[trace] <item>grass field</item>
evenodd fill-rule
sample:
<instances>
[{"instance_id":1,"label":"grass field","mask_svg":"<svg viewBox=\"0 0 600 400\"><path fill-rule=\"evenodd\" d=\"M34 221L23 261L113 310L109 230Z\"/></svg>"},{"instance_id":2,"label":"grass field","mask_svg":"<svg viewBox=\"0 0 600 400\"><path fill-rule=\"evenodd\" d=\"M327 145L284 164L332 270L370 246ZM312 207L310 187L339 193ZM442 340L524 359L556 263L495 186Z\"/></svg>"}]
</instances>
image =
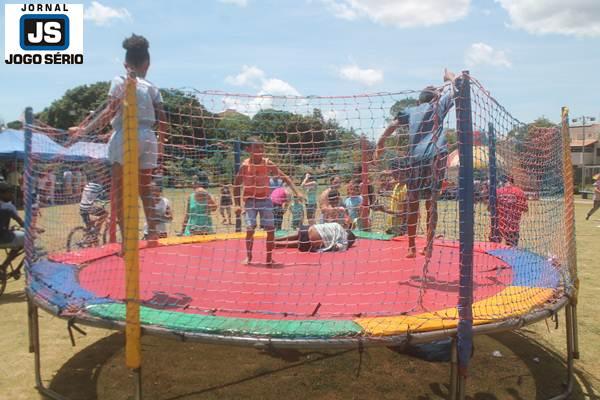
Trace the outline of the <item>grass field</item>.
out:
<instances>
[{"instance_id":1,"label":"grass field","mask_svg":"<svg viewBox=\"0 0 600 400\"><path fill-rule=\"evenodd\" d=\"M175 400L239 398L274 399L374 399L410 399L429 400L446 398L449 367L444 363L429 363L400 354L388 348L369 348L361 354L356 350L315 352L307 351L288 351L270 352L254 349L177 342L154 337L144 337L143 344L145 396L149 399ZM562 360L565 353L564 317L561 312L559 330L554 330L554 322L540 323L519 331L477 337L467 393L471 400L504 399L525 400L545 398L560 391L565 372ZM130 376L123 363L123 336L119 333L86 327L87 336L77 335L77 347L71 347L65 321L41 312L42 363L46 384L74 399L131 399ZM597 240L600 221L584 221L585 213L590 206L591 202L576 204L578 259L581 288L579 307L579 321L581 360L576 361L577 383L572 399L599 399L595 389L600 387L600 326L596 321L597 305L600 301L600 274L596 271L598 255ZM27 351L26 301L23 292L23 280L9 282L6 293L0 299L0 344L2 359L0 363L0 399L40 399L34 388L33 358ZM60 206L45 210L40 222L53 236L47 241L56 243L56 248L63 247L69 229L80 221L74 206ZM166 193L178 210L172 229L180 230L185 191L175 191Z\"/></svg>"}]
</instances>

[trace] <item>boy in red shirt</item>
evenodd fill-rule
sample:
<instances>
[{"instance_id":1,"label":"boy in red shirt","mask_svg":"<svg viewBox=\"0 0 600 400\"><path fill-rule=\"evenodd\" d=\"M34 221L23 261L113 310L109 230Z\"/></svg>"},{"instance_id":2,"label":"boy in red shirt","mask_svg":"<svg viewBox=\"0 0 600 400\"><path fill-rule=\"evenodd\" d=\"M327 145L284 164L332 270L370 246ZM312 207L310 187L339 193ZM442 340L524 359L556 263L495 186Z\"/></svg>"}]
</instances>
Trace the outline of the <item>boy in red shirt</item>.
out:
<instances>
[{"instance_id":1,"label":"boy in red shirt","mask_svg":"<svg viewBox=\"0 0 600 400\"><path fill-rule=\"evenodd\" d=\"M274 163L264 156L264 144L259 138L248 138L248 150L250 157L244 160L234 181L234 200L237 214L242 214L240 195L243 188L244 211L246 219L246 243L247 257L243 264L250 264L252 260L252 254L254 234L257 224L257 216L260 215L261 227L267 232L266 249L266 264L273 265L272 253L274 246L274 225L273 204L270 197L269 177L279 177L286 183L295 195L301 197L291 179L280 170Z\"/></svg>"},{"instance_id":2,"label":"boy in red shirt","mask_svg":"<svg viewBox=\"0 0 600 400\"><path fill-rule=\"evenodd\" d=\"M523 190L514 184L514 179L508 175L506 184L497 190L496 194L497 202L496 206L497 208L498 237L489 239L495 242L501 242L503 238L507 246L516 247L518 244L520 236L520 223L523 213L528 212L528 205L527 198Z\"/></svg>"}]
</instances>

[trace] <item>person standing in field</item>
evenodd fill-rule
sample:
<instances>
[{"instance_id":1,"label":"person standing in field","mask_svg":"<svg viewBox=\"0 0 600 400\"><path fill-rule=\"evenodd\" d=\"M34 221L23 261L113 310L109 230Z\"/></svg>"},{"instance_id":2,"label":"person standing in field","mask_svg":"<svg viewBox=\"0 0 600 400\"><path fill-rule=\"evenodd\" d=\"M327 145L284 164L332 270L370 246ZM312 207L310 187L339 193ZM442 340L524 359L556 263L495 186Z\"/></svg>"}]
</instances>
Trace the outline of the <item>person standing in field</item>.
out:
<instances>
[{"instance_id":1,"label":"person standing in field","mask_svg":"<svg viewBox=\"0 0 600 400\"><path fill-rule=\"evenodd\" d=\"M590 220L589 219L600 207L600 174L595 174L592 178L594 181L593 204L592 209L590 209L586 216L586 220Z\"/></svg>"},{"instance_id":2,"label":"person standing in field","mask_svg":"<svg viewBox=\"0 0 600 400\"><path fill-rule=\"evenodd\" d=\"M499 242L504 241L508 246L513 247L518 246L520 235L520 225L523 213L528 212L528 203L527 198L523 190L514 184L514 180L512 176L508 176L506 184L497 190L496 196L497 202L496 207L497 211L498 237L492 237L490 241Z\"/></svg>"}]
</instances>

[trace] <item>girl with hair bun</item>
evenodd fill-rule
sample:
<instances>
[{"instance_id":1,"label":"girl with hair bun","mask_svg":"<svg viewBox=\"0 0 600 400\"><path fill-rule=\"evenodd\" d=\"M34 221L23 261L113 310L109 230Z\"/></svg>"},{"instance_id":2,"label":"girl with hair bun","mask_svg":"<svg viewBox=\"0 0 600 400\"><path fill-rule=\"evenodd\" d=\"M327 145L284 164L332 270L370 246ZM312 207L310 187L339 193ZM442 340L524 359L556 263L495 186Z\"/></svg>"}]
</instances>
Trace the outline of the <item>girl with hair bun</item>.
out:
<instances>
[{"instance_id":1,"label":"girl with hair bun","mask_svg":"<svg viewBox=\"0 0 600 400\"><path fill-rule=\"evenodd\" d=\"M122 106L128 77L136 79L136 87L138 130L137 134L138 144L139 170L139 191L145 213L148 230L148 239L151 244L155 244L158 237L156 230L157 221L154 217L154 203L152 197L152 172L159 167L159 162L162 156L162 136L165 131L165 116L162 105L162 99L159 89L145 78L150 65L149 44L147 39L140 35L133 34L122 42L122 46L126 50L124 67L127 71L127 76L118 76L113 79L110 86L108 106L92 120L79 127L71 128L70 132L77 137L104 128L109 120L114 130L110 138L109 145L108 157L112 167L111 173L113 187L115 192L117 217L120 228L123 234L122 180L123 174L123 127L123 111ZM154 129L158 123L158 141Z\"/></svg>"}]
</instances>

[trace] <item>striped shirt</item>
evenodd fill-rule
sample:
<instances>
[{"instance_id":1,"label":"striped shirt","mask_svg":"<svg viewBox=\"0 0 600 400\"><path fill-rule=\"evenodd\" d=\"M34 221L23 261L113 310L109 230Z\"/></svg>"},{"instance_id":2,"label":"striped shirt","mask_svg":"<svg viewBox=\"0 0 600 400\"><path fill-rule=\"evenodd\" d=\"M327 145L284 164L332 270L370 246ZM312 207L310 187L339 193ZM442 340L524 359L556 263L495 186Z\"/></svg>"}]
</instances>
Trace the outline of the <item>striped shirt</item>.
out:
<instances>
[{"instance_id":1,"label":"striped shirt","mask_svg":"<svg viewBox=\"0 0 600 400\"><path fill-rule=\"evenodd\" d=\"M96 183L90 182L86 184L83 190L79 207L81 212L89 212L97 201L100 199L104 192L103 186Z\"/></svg>"}]
</instances>

